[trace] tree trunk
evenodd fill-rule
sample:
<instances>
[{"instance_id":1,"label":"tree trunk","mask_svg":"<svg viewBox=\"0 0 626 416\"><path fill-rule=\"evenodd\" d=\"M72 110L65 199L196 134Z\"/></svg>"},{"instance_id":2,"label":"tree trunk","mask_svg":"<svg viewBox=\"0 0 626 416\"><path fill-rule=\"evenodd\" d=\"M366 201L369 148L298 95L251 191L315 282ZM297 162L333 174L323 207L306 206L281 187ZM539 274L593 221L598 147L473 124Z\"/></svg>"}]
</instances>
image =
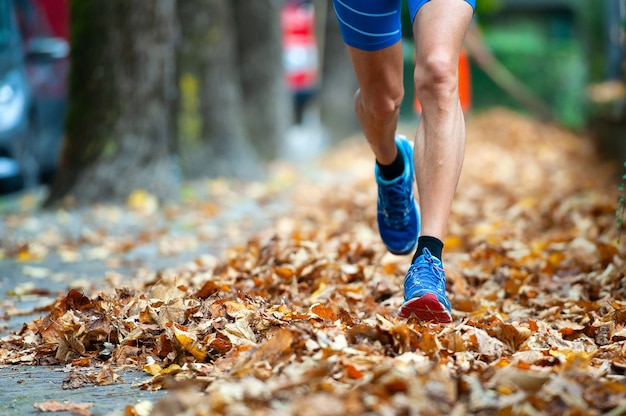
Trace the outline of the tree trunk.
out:
<instances>
[{"instance_id":1,"label":"tree trunk","mask_svg":"<svg viewBox=\"0 0 626 416\"><path fill-rule=\"evenodd\" d=\"M282 55L282 44L280 20L280 10L283 0L252 1L248 0L230 0L235 8L235 20L238 33L239 69L244 100L243 104L247 133L256 149L263 159L268 160L275 158L279 153L279 147L284 144L285 136L292 118L291 100L284 78Z\"/></svg>"},{"instance_id":2,"label":"tree trunk","mask_svg":"<svg viewBox=\"0 0 626 416\"><path fill-rule=\"evenodd\" d=\"M176 23L175 14L176 0L161 0L153 2L142 0L74 0L71 4L72 26L72 65L70 77L70 105L66 128L66 136L58 173L46 203L49 207L70 196L80 205L102 202L122 203L133 190L144 189L163 200L176 199L179 186L172 160L169 137L171 129L169 106L175 92L175 66L174 47Z\"/></svg>"},{"instance_id":3,"label":"tree trunk","mask_svg":"<svg viewBox=\"0 0 626 416\"><path fill-rule=\"evenodd\" d=\"M186 0L178 2L177 8L181 31L180 46L178 50L178 75L180 95L178 113L178 130L179 146L183 168L187 177L218 176L253 177L259 172L258 163L252 147L248 140L243 122L242 95L237 59L237 36L231 2L222 0Z\"/></svg>"}]
</instances>

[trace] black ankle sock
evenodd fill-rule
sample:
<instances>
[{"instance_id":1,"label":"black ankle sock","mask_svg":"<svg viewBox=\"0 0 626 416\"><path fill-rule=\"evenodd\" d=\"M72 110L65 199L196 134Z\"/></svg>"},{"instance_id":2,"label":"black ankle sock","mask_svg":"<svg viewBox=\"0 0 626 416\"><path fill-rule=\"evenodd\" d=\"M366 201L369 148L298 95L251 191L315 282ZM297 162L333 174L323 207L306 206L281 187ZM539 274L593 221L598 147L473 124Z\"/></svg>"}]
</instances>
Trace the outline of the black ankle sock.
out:
<instances>
[{"instance_id":1,"label":"black ankle sock","mask_svg":"<svg viewBox=\"0 0 626 416\"><path fill-rule=\"evenodd\" d=\"M412 263L421 255L423 254L423 249L426 248L429 250L432 255L441 261L442 253L444 245L442 241L434 237L428 236L420 236L418 239L418 246L415 254L412 260Z\"/></svg>"},{"instance_id":2,"label":"black ankle sock","mask_svg":"<svg viewBox=\"0 0 626 416\"><path fill-rule=\"evenodd\" d=\"M404 172L404 163L403 156L399 148L398 148L396 157L392 163L388 165L384 165L376 161L380 172L383 178L387 180L392 180L396 178L401 176Z\"/></svg>"}]
</instances>

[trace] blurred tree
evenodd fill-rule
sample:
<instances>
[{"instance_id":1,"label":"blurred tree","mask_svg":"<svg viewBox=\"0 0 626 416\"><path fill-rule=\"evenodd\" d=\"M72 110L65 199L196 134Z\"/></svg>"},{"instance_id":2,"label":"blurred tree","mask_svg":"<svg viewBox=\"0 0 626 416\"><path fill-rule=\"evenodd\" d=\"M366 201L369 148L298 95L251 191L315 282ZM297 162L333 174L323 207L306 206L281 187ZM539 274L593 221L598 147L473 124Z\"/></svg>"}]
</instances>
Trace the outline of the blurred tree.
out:
<instances>
[{"instance_id":1,"label":"blurred tree","mask_svg":"<svg viewBox=\"0 0 626 416\"><path fill-rule=\"evenodd\" d=\"M590 102L589 131L593 136L601 154L622 166L626 160L626 9L622 0L603 0L599 23L597 27L601 29L595 46L594 54L600 56L603 64L599 72L598 81L588 87ZM620 201L623 216L623 200ZM622 174L620 180L625 181Z\"/></svg>"},{"instance_id":2,"label":"blurred tree","mask_svg":"<svg viewBox=\"0 0 626 416\"><path fill-rule=\"evenodd\" d=\"M358 85L346 47L341 36L339 25L332 4L331 0L312 0L318 14L317 18L319 23L317 31L320 46L321 66L321 78L320 89L317 99L319 103L322 124L328 129L331 140L335 141L361 131L354 111L352 98L357 90Z\"/></svg>"},{"instance_id":3,"label":"blurred tree","mask_svg":"<svg viewBox=\"0 0 626 416\"><path fill-rule=\"evenodd\" d=\"M246 131L259 155L266 160L274 158L278 153L278 147L282 145L287 130L292 120L292 111L290 95L285 82L282 55L282 37L280 18L280 10L285 0L252 1L248 0L230 0L226 3L232 4L237 32L238 67L243 97L242 104Z\"/></svg>"},{"instance_id":4,"label":"blurred tree","mask_svg":"<svg viewBox=\"0 0 626 416\"><path fill-rule=\"evenodd\" d=\"M189 177L212 176L252 177L258 175L260 162L275 158L291 119L289 95L283 78L280 20L280 1L261 2L210 0L186 0L178 2L177 8L181 31L180 46L178 50L178 78L179 84L178 127L179 149L185 174Z\"/></svg>"},{"instance_id":5,"label":"blurred tree","mask_svg":"<svg viewBox=\"0 0 626 416\"><path fill-rule=\"evenodd\" d=\"M178 155L182 156L187 176L250 176L258 174L258 159L269 160L276 156L291 119L289 94L283 76L280 19L281 0L269 0L264 2L209 0L161 0L155 3L136 0L73 0L71 4L72 26L72 68L70 78L70 107L67 121L65 142L56 179L45 205L52 206L70 196L80 205L101 201L122 202L135 189L144 189L163 200L176 199L179 190Z\"/></svg>"},{"instance_id":6,"label":"blurred tree","mask_svg":"<svg viewBox=\"0 0 626 416\"><path fill-rule=\"evenodd\" d=\"M100 201L123 202L133 190L143 188L165 201L174 198L178 195L178 183L172 164L170 140L171 122L169 114L170 101L174 95L175 75L174 45L176 30L176 0L149 2L142 0L72 0L71 5L72 26L71 43L70 107L66 126L66 136L56 178L45 205L52 206L71 196L79 206Z\"/></svg>"},{"instance_id":7,"label":"blurred tree","mask_svg":"<svg viewBox=\"0 0 626 416\"><path fill-rule=\"evenodd\" d=\"M178 149L186 177L219 176L246 176L256 171L259 165L248 137L248 129L243 122L243 89L239 69L237 47L237 29L235 25L233 3L220 0L185 0L178 2L177 9L181 36L177 50L179 95L177 111L178 119Z\"/></svg>"}]
</instances>

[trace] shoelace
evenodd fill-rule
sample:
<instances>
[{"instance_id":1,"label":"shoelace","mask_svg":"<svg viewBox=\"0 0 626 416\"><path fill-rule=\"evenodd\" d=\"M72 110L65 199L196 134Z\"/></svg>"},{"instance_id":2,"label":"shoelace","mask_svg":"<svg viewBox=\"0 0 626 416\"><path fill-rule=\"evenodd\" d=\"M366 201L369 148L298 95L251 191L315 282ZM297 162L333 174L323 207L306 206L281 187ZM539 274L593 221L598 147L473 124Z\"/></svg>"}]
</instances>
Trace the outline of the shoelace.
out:
<instances>
[{"instance_id":1,"label":"shoelace","mask_svg":"<svg viewBox=\"0 0 626 416\"><path fill-rule=\"evenodd\" d=\"M445 279L444 270L435 260L430 252L425 248L424 253L423 261L418 261L411 266L411 269L415 271L410 276L410 286L406 289L408 291L418 284L427 289L442 292L441 282L443 282L443 286L445 286ZM429 277L434 275L437 279L426 278L424 279L419 277Z\"/></svg>"},{"instance_id":2,"label":"shoelace","mask_svg":"<svg viewBox=\"0 0 626 416\"><path fill-rule=\"evenodd\" d=\"M383 191L383 187L379 188L381 197L383 204L383 210L385 217L385 222L387 225L399 228L407 225L409 221L407 206L407 201L408 197L405 186L403 182L399 182L391 185L386 185Z\"/></svg>"}]
</instances>

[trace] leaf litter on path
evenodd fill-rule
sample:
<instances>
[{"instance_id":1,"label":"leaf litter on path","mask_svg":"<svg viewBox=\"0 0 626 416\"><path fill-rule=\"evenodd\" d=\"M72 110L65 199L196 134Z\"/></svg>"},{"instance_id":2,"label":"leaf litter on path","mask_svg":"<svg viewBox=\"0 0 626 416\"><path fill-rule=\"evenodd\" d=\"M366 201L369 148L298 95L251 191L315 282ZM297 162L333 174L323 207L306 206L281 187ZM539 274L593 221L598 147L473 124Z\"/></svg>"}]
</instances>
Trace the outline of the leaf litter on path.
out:
<instances>
[{"instance_id":1,"label":"leaf litter on path","mask_svg":"<svg viewBox=\"0 0 626 416\"><path fill-rule=\"evenodd\" d=\"M289 190L279 196L290 200L290 211L240 245L231 246L221 256L203 256L171 268L137 273L128 286L118 277L117 284L84 293L74 290L58 298L42 316L0 340L0 364L61 364L102 368L102 383L114 383L116 369L132 367L146 371L152 378L131 388L171 390L152 410L153 415L240 414L535 414L621 414L626 397L626 289L624 249L617 246L615 168L595 157L591 140L498 108L469 118L466 160L451 216L444 258L454 323L439 325L399 319L395 313L402 300L402 282L410 257L387 254L376 231L372 157L363 140L347 141L316 163L317 174L289 181ZM207 213L206 202L195 202L196 211L184 205L169 209L170 219L181 213L196 215L195 224ZM24 248L7 252L12 256L41 256ZM260 199L278 198L275 188L268 194L253 188ZM135 196L134 209L140 209L144 199ZM161 209L150 203L150 216ZM137 414L130 404L125 414Z\"/></svg>"}]
</instances>

